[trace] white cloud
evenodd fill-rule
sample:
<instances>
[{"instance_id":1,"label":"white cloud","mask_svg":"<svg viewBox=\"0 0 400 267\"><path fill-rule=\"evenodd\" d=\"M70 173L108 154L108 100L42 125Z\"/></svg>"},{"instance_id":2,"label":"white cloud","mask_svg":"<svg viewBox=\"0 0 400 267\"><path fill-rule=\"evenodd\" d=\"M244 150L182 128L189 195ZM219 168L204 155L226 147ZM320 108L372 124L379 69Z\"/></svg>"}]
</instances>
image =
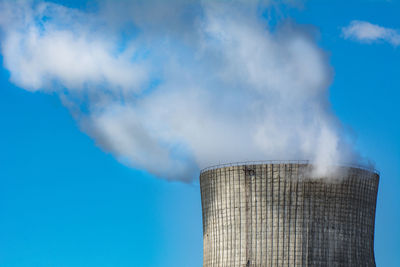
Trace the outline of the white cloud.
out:
<instances>
[{"instance_id":1,"label":"white cloud","mask_svg":"<svg viewBox=\"0 0 400 267\"><path fill-rule=\"evenodd\" d=\"M146 64L138 64L130 59L135 55L134 49L114 52L113 42L105 36L99 35L96 31L88 29L89 25L84 25L86 20L90 21L90 14L83 14L77 10L73 10L54 4L45 2L35 5L29 2L19 2L15 4L8 2L2 2L1 6L3 10L2 15L7 18L0 22L6 37L2 40L2 52L4 56L4 65L11 71L11 79L20 86L33 91L42 89L54 90L53 82L72 90L81 90L86 86L105 86L109 85L118 89L137 91L146 79Z\"/></svg>"},{"instance_id":2,"label":"white cloud","mask_svg":"<svg viewBox=\"0 0 400 267\"><path fill-rule=\"evenodd\" d=\"M369 23L370 22L354 20L347 26L342 29L342 34L345 39L351 39L362 42L369 43L377 41L384 41L396 46L400 45L400 35L399 31L390 28L386 28L378 25Z\"/></svg>"},{"instance_id":3,"label":"white cloud","mask_svg":"<svg viewBox=\"0 0 400 267\"><path fill-rule=\"evenodd\" d=\"M268 28L268 22L260 16L257 0L250 5L243 1L233 3L209 1L199 2L176 1L166 4L162 1L123 1L113 4L101 1L97 12L84 12L45 2L25 2L21 5L10 2L1 2L0 24L4 35L1 43L5 66L11 73L12 81L28 90L43 90L58 92L68 107L74 110L83 130L95 139L98 145L129 166L145 169L154 174L171 179L191 180L200 169L214 164L251 160L280 159L311 159L323 169L328 165L354 160L355 153L343 139L340 124L330 109L327 94L332 75L326 54L320 49L307 29L288 22L273 31Z\"/></svg>"}]
</instances>

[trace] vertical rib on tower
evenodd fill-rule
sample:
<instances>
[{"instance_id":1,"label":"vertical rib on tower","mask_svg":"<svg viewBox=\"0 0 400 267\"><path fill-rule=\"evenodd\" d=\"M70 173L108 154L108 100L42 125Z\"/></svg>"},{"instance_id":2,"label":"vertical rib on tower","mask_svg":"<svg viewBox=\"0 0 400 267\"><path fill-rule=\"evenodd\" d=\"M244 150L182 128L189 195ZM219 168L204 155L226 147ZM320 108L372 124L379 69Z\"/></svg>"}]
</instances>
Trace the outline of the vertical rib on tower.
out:
<instances>
[{"instance_id":1,"label":"vertical rib on tower","mask_svg":"<svg viewBox=\"0 0 400 267\"><path fill-rule=\"evenodd\" d=\"M200 178L203 218L204 255L203 267L286 266L375 266L374 251L374 229L376 201L379 178L378 174L367 170L351 167L340 167L335 178L309 178L310 164L287 163L285 164L263 164L230 166L206 170L201 173Z\"/></svg>"}]
</instances>

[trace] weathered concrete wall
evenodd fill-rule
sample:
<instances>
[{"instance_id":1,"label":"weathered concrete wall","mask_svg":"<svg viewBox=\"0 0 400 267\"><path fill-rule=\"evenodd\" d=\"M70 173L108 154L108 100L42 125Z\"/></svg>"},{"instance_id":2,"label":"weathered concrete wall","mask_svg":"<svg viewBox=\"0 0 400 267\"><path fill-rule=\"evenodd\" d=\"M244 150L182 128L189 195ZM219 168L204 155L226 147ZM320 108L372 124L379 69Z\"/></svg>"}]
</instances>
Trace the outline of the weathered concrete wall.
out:
<instances>
[{"instance_id":1,"label":"weathered concrete wall","mask_svg":"<svg viewBox=\"0 0 400 267\"><path fill-rule=\"evenodd\" d=\"M208 170L201 173L200 177L203 217L204 256L203 263L204 267L268 266L375 266L374 253L374 233L375 211L379 174L356 168L343 167L335 179L310 179L307 174L311 166L304 164L258 164L227 167Z\"/></svg>"}]
</instances>

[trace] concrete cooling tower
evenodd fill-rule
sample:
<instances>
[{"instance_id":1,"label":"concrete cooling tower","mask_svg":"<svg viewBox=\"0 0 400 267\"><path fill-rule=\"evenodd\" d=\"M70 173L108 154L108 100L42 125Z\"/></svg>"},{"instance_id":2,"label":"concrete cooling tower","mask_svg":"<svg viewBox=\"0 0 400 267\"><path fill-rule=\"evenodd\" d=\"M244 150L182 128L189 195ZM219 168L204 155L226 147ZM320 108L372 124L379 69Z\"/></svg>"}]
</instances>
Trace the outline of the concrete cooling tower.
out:
<instances>
[{"instance_id":1,"label":"concrete cooling tower","mask_svg":"<svg viewBox=\"0 0 400 267\"><path fill-rule=\"evenodd\" d=\"M379 177L376 172L357 167L339 167L332 177L311 178L312 164L297 162L268 162L253 164L236 164L213 167L203 170L200 175L203 222L204 249L203 262L204 267L306 266L375 266L374 251L374 233L375 211Z\"/></svg>"}]
</instances>

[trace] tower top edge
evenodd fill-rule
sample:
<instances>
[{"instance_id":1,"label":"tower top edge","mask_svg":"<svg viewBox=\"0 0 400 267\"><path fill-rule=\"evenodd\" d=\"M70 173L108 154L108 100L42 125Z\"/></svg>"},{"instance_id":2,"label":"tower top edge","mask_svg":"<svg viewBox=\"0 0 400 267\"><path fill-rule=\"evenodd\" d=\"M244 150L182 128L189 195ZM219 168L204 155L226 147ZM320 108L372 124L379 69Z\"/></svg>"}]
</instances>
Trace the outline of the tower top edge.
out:
<instances>
[{"instance_id":1,"label":"tower top edge","mask_svg":"<svg viewBox=\"0 0 400 267\"><path fill-rule=\"evenodd\" d=\"M303 165L307 165L311 166L314 165L312 160L260 160L258 161L250 161L236 162L213 165L205 168L200 171L200 175L201 174L207 171L223 168L230 167L244 166L265 165L282 164ZM351 168L358 169L371 172L376 174L380 176L380 172L376 169L374 167L360 164L342 163L338 164L332 165L333 167L344 168Z\"/></svg>"}]
</instances>

